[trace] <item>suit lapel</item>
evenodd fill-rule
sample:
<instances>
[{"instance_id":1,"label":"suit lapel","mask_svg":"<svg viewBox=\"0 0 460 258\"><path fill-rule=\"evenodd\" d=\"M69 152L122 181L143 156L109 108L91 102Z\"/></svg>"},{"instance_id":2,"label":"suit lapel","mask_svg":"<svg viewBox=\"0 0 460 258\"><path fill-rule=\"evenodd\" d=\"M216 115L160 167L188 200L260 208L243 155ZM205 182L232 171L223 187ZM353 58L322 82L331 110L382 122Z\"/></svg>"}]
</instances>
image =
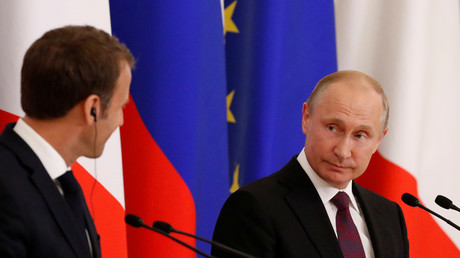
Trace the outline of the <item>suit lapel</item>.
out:
<instances>
[{"instance_id":1,"label":"suit lapel","mask_svg":"<svg viewBox=\"0 0 460 258\"><path fill-rule=\"evenodd\" d=\"M91 257L89 251L87 237L79 233L77 226L77 223L74 218L64 199L57 189L53 181L49 177L45 170L40 168L33 171L31 175L31 179L41 193L58 224L62 230L66 238L79 257Z\"/></svg>"},{"instance_id":2,"label":"suit lapel","mask_svg":"<svg viewBox=\"0 0 460 258\"><path fill-rule=\"evenodd\" d=\"M1 140L4 144L7 147L18 156L22 163L30 172L30 178L32 182L38 189L59 226L62 230L63 234L78 257L90 257L86 236L82 236L81 234L77 234L78 230L76 226L76 222L70 210L67 206L65 200L58 190L55 184L36 155L30 148L13 130L14 124L9 124L2 134Z\"/></svg>"},{"instance_id":3,"label":"suit lapel","mask_svg":"<svg viewBox=\"0 0 460 258\"><path fill-rule=\"evenodd\" d=\"M279 182L291 189L285 198L288 203L297 217L313 243L322 257L341 257L342 255L340 247L326 211L318 194L313 184L296 159L295 156L282 170L279 177Z\"/></svg>"},{"instance_id":4,"label":"suit lapel","mask_svg":"<svg viewBox=\"0 0 460 258\"><path fill-rule=\"evenodd\" d=\"M387 230L385 223L379 220L379 218L384 218L388 216L382 208L377 205L373 201L369 199L369 194L367 194L368 190L364 188L353 182L353 192L357 198L364 216L371 240L375 255L375 257L385 257L385 248L383 248L384 244L383 242L385 238L385 233Z\"/></svg>"}]
</instances>

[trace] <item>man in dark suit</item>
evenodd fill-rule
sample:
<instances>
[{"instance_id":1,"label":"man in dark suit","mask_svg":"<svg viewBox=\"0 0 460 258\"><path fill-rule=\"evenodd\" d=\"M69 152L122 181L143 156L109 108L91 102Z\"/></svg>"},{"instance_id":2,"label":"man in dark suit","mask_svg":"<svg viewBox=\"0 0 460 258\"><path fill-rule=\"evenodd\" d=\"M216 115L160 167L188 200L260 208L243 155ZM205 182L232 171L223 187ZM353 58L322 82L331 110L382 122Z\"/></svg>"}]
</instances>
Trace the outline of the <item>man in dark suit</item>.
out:
<instances>
[{"instance_id":1,"label":"man in dark suit","mask_svg":"<svg viewBox=\"0 0 460 258\"><path fill-rule=\"evenodd\" d=\"M409 247L405 222L401 209L397 203L391 201L356 184L353 180L361 175L367 167L372 155L377 149L388 129L387 125L389 110L386 97L379 83L372 78L362 73L354 71L341 71L329 75L320 80L307 101L303 106L302 129L306 137L305 148L279 171L243 187L230 196L222 208L214 232L213 240L220 242L258 257L409 257ZM211 252L218 257L227 257L226 253L214 248Z\"/></svg>"},{"instance_id":2,"label":"man in dark suit","mask_svg":"<svg viewBox=\"0 0 460 258\"><path fill-rule=\"evenodd\" d=\"M101 249L97 232L78 183L71 172L67 172L79 156L97 158L102 154L105 143L114 130L123 124L123 106L129 101L129 90L134 59L129 50L115 38L105 32L89 26L67 26L62 28L51 30L35 41L25 54L21 74L21 104L26 116L15 123L8 125L0 136L0 257L101 257Z\"/></svg>"}]
</instances>

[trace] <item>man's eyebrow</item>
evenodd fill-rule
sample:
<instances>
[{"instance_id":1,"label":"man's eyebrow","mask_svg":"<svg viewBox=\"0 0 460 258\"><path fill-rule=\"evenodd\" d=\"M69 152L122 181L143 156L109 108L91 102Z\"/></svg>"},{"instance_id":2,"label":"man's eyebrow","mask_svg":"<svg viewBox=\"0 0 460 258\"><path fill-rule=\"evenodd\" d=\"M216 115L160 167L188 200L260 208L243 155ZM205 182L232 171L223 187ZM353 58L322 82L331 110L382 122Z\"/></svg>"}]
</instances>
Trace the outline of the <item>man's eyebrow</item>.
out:
<instances>
[{"instance_id":1,"label":"man's eyebrow","mask_svg":"<svg viewBox=\"0 0 460 258\"><path fill-rule=\"evenodd\" d=\"M327 119L325 120L331 122L335 124L342 125L344 124L344 121L342 119L336 118L330 118L332 119ZM358 130L371 131L373 130L373 127L370 125L362 124L364 125L360 125L356 128L358 128Z\"/></svg>"},{"instance_id":2,"label":"man's eyebrow","mask_svg":"<svg viewBox=\"0 0 460 258\"><path fill-rule=\"evenodd\" d=\"M361 130L369 131L373 130L373 127L369 125L362 125L358 126L358 129Z\"/></svg>"},{"instance_id":3,"label":"man's eyebrow","mask_svg":"<svg viewBox=\"0 0 460 258\"><path fill-rule=\"evenodd\" d=\"M345 122L341 119L337 118L329 118L325 120L336 124L343 125L344 123Z\"/></svg>"}]
</instances>

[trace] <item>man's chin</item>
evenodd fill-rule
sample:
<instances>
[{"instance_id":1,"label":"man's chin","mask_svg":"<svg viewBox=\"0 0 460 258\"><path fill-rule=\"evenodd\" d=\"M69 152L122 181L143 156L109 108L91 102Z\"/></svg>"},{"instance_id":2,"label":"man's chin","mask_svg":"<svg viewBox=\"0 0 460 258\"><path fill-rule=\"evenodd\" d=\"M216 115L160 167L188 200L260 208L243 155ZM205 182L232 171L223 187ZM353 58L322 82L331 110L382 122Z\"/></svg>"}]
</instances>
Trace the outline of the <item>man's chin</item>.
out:
<instances>
[{"instance_id":1,"label":"man's chin","mask_svg":"<svg viewBox=\"0 0 460 258\"><path fill-rule=\"evenodd\" d=\"M345 188L352 179L348 176L342 173L341 173L334 171L328 171L326 176L321 178L325 181L330 185L335 188L341 189Z\"/></svg>"},{"instance_id":2,"label":"man's chin","mask_svg":"<svg viewBox=\"0 0 460 258\"><path fill-rule=\"evenodd\" d=\"M90 158L95 159L101 157L103 153L104 147L100 150L96 150L95 152L91 153L87 154L89 155L83 155L87 158Z\"/></svg>"}]
</instances>

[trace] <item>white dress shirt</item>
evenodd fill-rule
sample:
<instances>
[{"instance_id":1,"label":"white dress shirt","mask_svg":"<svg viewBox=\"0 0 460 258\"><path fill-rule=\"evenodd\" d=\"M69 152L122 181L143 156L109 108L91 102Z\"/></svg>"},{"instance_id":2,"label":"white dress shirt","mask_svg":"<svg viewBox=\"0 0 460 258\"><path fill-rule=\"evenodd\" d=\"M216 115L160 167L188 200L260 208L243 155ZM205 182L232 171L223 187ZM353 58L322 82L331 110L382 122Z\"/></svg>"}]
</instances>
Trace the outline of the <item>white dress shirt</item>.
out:
<instances>
[{"instance_id":1,"label":"white dress shirt","mask_svg":"<svg viewBox=\"0 0 460 258\"><path fill-rule=\"evenodd\" d=\"M300 164L312 182L318 193L321 199L329 218L329 219L337 237L336 220L337 207L330 201L339 191L343 191L347 193L350 198L350 211L353 221L357 228L363 247L366 257L371 258L375 257L371 241L365 219L360 207L352 191L352 187L351 180L344 189L338 189L331 186L314 172L307 160L304 148L301 152L298 156L297 159Z\"/></svg>"},{"instance_id":2,"label":"white dress shirt","mask_svg":"<svg viewBox=\"0 0 460 258\"><path fill-rule=\"evenodd\" d=\"M63 195L59 182L57 178L62 175L68 170L71 169L66 165L65 161L61 156L47 141L31 128L28 124L23 121L23 119L19 119L16 124L13 130L24 140L37 156L50 176L54 181L58 188Z\"/></svg>"}]
</instances>

